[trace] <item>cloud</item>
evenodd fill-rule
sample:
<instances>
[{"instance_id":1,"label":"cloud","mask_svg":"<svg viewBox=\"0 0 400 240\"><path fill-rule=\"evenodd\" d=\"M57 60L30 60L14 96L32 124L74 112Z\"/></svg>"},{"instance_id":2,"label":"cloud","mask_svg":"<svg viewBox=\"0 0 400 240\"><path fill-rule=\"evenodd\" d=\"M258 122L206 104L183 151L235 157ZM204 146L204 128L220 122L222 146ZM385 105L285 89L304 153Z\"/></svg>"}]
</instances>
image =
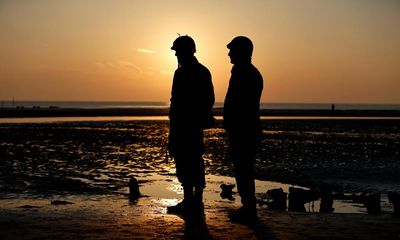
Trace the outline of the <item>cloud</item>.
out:
<instances>
[{"instance_id":1,"label":"cloud","mask_svg":"<svg viewBox=\"0 0 400 240\"><path fill-rule=\"evenodd\" d=\"M139 48L138 50L137 48L137 51L142 53L149 54L155 54L156 52L156 51L148 49Z\"/></svg>"},{"instance_id":2,"label":"cloud","mask_svg":"<svg viewBox=\"0 0 400 240\"><path fill-rule=\"evenodd\" d=\"M125 68L132 69L136 71L137 73L142 74L143 74L143 70L141 68L134 64L130 62L126 61L119 61L119 65Z\"/></svg>"},{"instance_id":3,"label":"cloud","mask_svg":"<svg viewBox=\"0 0 400 240\"><path fill-rule=\"evenodd\" d=\"M110 69L114 71L116 70L118 71L125 72L129 71L130 73L132 70L138 74L143 74L143 70L138 66L128 61L124 61L120 60L122 61L112 62L96 62L95 65L101 68L106 69Z\"/></svg>"}]
</instances>

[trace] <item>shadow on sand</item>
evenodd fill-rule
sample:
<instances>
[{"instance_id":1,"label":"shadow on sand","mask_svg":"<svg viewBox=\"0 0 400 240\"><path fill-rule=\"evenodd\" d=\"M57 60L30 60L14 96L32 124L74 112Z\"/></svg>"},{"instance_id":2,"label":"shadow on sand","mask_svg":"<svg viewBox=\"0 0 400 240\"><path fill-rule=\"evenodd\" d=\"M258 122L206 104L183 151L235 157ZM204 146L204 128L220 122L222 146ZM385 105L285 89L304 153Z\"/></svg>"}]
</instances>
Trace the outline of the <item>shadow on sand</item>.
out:
<instances>
[{"instance_id":1,"label":"shadow on sand","mask_svg":"<svg viewBox=\"0 0 400 240\"><path fill-rule=\"evenodd\" d=\"M206 220L206 216L203 210L203 212L192 214L181 215L175 214L179 217L184 220L184 235L181 239L191 239L189 240L196 239L202 239L213 240L218 238L213 237L209 230ZM254 234L252 239L265 240L275 240L276 238L271 229L267 226L259 219L256 223L252 224L240 224L241 225L249 228ZM222 239L234 239L238 236L226 236ZM240 223L231 223L234 224L238 224Z\"/></svg>"},{"instance_id":2,"label":"shadow on sand","mask_svg":"<svg viewBox=\"0 0 400 240\"><path fill-rule=\"evenodd\" d=\"M184 235L182 239L216 239L211 236L210 236L208 228L206 221L206 217L204 211L200 211L202 212L198 212L195 214L183 214L185 215L176 214L174 214L184 220Z\"/></svg>"}]
</instances>

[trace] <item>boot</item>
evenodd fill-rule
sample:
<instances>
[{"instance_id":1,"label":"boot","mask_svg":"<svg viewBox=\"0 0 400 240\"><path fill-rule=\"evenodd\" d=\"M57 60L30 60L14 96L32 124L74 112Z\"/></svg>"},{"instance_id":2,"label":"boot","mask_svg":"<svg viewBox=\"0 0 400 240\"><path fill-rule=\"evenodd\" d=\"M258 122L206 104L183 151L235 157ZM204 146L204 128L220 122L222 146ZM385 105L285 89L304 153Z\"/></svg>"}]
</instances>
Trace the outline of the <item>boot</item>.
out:
<instances>
[{"instance_id":1,"label":"boot","mask_svg":"<svg viewBox=\"0 0 400 240\"><path fill-rule=\"evenodd\" d=\"M257 210L255 206L254 207L250 207L242 206L242 207L233 212L228 213L228 216L232 222L233 222L246 225L252 225L256 223L257 221Z\"/></svg>"},{"instance_id":2,"label":"boot","mask_svg":"<svg viewBox=\"0 0 400 240\"><path fill-rule=\"evenodd\" d=\"M181 202L174 206L171 206L167 207L167 212L170 213L175 214L179 214L183 215L190 212L193 208L194 203L193 188L194 187L184 187L186 186L183 187L184 193L184 198Z\"/></svg>"}]
</instances>

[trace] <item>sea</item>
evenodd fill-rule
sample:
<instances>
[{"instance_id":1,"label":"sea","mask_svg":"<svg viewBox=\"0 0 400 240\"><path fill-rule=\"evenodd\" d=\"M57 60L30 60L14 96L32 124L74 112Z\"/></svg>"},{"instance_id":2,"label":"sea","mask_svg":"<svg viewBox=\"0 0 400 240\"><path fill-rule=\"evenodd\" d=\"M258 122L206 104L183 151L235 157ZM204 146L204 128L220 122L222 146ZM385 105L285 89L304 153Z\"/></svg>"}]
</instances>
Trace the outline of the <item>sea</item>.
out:
<instances>
[{"instance_id":1,"label":"sea","mask_svg":"<svg viewBox=\"0 0 400 240\"><path fill-rule=\"evenodd\" d=\"M170 104L167 102L149 102L127 101L0 101L0 108L14 108L18 107L29 108L100 108L157 108L167 108ZM331 103L260 103L260 109L289 110L330 110L333 104L336 110L400 110L400 104L361 104ZM218 102L213 106L216 108L224 107L222 102Z\"/></svg>"}]
</instances>

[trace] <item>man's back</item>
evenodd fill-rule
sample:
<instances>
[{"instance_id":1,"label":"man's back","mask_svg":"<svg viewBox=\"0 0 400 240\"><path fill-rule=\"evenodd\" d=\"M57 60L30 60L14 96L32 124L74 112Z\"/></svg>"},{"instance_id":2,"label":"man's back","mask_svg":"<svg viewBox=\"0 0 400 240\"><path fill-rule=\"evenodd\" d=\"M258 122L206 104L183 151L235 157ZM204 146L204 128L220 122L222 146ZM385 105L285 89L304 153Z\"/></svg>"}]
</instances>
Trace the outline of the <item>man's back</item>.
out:
<instances>
[{"instance_id":1,"label":"man's back","mask_svg":"<svg viewBox=\"0 0 400 240\"><path fill-rule=\"evenodd\" d=\"M202 122L207 114L210 114L210 112L214 103L214 92L211 77L209 70L195 59L191 64L184 67L179 67L176 71L174 77L171 97L170 116L171 124L175 126L182 127L192 126L197 127L201 126Z\"/></svg>"},{"instance_id":2,"label":"man's back","mask_svg":"<svg viewBox=\"0 0 400 240\"><path fill-rule=\"evenodd\" d=\"M229 131L236 129L247 128L255 126L259 124L260 118L259 110L260 104L260 100L263 87L263 80L261 75L257 69L251 64L247 64L245 65L235 65L232 69L232 75L229 84L228 92L227 93L224 104L224 126Z\"/></svg>"}]
</instances>

